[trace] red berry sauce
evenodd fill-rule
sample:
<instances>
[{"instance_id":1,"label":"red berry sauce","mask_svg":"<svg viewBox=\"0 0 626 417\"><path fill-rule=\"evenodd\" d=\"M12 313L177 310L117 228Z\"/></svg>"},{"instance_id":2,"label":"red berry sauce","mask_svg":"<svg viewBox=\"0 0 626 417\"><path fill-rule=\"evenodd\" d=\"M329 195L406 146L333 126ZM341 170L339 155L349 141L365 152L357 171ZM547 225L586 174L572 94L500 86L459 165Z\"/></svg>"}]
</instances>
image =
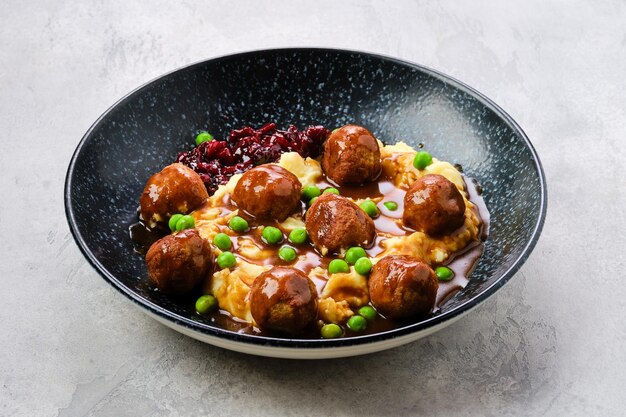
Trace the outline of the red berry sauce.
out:
<instances>
[{"instance_id":1,"label":"red berry sauce","mask_svg":"<svg viewBox=\"0 0 626 417\"><path fill-rule=\"evenodd\" d=\"M248 126L230 132L226 140L215 140L204 142L189 151L179 153L176 161L189 167L198 173L202 179L209 193L213 194L221 184L225 184L234 175L245 171L258 165L278 161L283 153L295 151L303 157L316 157L320 154L323 144L330 132L322 126L310 126L301 131L291 124L287 130L278 130L275 123L268 123L258 129Z\"/></svg>"}]
</instances>

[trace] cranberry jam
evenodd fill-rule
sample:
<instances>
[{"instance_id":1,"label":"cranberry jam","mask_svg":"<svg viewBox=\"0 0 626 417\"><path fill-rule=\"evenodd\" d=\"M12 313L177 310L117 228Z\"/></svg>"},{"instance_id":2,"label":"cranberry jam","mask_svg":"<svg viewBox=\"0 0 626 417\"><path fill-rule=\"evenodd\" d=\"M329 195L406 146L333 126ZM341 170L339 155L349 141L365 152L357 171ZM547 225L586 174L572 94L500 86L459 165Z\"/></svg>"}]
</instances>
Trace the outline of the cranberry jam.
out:
<instances>
[{"instance_id":1,"label":"cranberry jam","mask_svg":"<svg viewBox=\"0 0 626 417\"><path fill-rule=\"evenodd\" d=\"M204 142L189 151L179 153L175 161L184 164L198 173L203 181L209 193L213 194L221 184L225 184L235 174L244 172L257 165L278 161L283 153L296 151L303 157L319 157L324 141L331 132L322 126L310 126L301 131L291 124L287 130L278 130L275 123L267 123L257 130L249 126L231 131L226 140L215 140Z\"/></svg>"}]
</instances>

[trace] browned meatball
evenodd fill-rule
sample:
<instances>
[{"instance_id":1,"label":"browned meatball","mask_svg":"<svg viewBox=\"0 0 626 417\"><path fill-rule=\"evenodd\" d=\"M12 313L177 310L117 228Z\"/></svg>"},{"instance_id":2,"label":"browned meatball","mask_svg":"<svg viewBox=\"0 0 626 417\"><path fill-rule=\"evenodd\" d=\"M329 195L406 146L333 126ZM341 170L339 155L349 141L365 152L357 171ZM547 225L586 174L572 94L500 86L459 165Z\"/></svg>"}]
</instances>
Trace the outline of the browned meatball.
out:
<instances>
[{"instance_id":1,"label":"browned meatball","mask_svg":"<svg viewBox=\"0 0 626 417\"><path fill-rule=\"evenodd\" d=\"M211 250L209 244L201 237L196 229L187 229L176 234L167 236L155 242L148 251L146 257L149 281L164 293L178 295L187 293L199 284L210 272L211 260Z\"/></svg>"},{"instance_id":2,"label":"browned meatball","mask_svg":"<svg viewBox=\"0 0 626 417\"><path fill-rule=\"evenodd\" d=\"M151 227L166 223L172 215L179 213L186 214L200 207L208 198L208 194L203 182L198 174L191 169L179 163L175 163L166 167L161 171L150 177L140 198L140 210L142 218Z\"/></svg>"},{"instance_id":3,"label":"browned meatball","mask_svg":"<svg viewBox=\"0 0 626 417\"><path fill-rule=\"evenodd\" d=\"M317 318L317 292L314 284L303 272L295 268L283 267L273 267L272 269L261 274L255 279L251 287L250 296L250 305L251 313L256 323L260 328L294 334L300 333Z\"/></svg>"},{"instance_id":4,"label":"browned meatball","mask_svg":"<svg viewBox=\"0 0 626 417\"><path fill-rule=\"evenodd\" d=\"M393 255L382 258L372 269L368 283L371 302L376 308L380 312L387 318L403 318L415 316L423 316L431 312L434 307L438 288L438 282L435 272L425 263L415 258L408 256Z\"/></svg>"},{"instance_id":5,"label":"browned meatball","mask_svg":"<svg viewBox=\"0 0 626 417\"><path fill-rule=\"evenodd\" d=\"M283 221L300 207L301 184L295 175L282 167L272 164L264 164L245 172L235 187L232 197L239 207L259 219Z\"/></svg>"},{"instance_id":6,"label":"browned meatball","mask_svg":"<svg viewBox=\"0 0 626 417\"><path fill-rule=\"evenodd\" d=\"M327 176L339 185L360 184L373 181L379 176L382 166L379 146L375 137L366 128L355 125L346 125L332 132L324 144L322 167Z\"/></svg>"},{"instance_id":7,"label":"browned meatball","mask_svg":"<svg viewBox=\"0 0 626 417\"><path fill-rule=\"evenodd\" d=\"M328 252L337 253L352 246L370 246L375 240L375 225L371 218L360 208L356 204L344 197L334 194L322 194L315 201L306 213L306 229L311 240L317 249L324 255Z\"/></svg>"},{"instance_id":8,"label":"browned meatball","mask_svg":"<svg viewBox=\"0 0 626 417\"><path fill-rule=\"evenodd\" d=\"M404 206L403 221L406 226L433 236L444 234L453 231L463 225L466 205L460 192L454 184L443 176L435 174L428 174L418 179L409 189L404 198Z\"/></svg>"}]
</instances>

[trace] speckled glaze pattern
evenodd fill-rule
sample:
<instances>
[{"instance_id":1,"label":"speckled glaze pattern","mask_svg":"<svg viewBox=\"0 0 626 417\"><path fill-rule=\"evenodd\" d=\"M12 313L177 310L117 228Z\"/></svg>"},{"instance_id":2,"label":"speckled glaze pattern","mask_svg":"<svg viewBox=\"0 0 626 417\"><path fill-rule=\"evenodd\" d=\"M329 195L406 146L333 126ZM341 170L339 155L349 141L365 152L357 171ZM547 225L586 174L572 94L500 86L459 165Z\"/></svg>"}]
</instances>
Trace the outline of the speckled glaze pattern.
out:
<instances>
[{"instance_id":1,"label":"speckled glaze pattern","mask_svg":"<svg viewBox=\"0 0 626 417\"><path fill-rule=\"evenodd\" d=\"M542 228L546 207L546 190L541 165L527 138L511 118L489 100L456 80L414 64L365 53L323 49L285 49L251 52L205 61L167 74L137 89L110 108L90 129L79 144L68 170L65 193L66 211L72 232L82 251L103 277L124 294L156 315L193 330L246 343L282 346L327 347L366 343L420 331L457 316L484 299L509 279L530 253ZM139 196L149 176L171 162L179 151L190 149L197 131L207 129L219 138L242 125L259 126L268 121L276 121L280 127L320 124L332 128L348 123L364 125L387 144L401 140L415 146L421 143L437 158L461 164L466 175L477 179L484 189L484 197L491 214L491 227L484 253L467 287L452 299L432 318L391 332L358 338L335 340L305 340L270 339L241 335L213 327L196 315L189 305L151 290L146 284L146 268L142 257L134 253L128 233L128 226L135 222Z\"/></svg>"}]
</instances>

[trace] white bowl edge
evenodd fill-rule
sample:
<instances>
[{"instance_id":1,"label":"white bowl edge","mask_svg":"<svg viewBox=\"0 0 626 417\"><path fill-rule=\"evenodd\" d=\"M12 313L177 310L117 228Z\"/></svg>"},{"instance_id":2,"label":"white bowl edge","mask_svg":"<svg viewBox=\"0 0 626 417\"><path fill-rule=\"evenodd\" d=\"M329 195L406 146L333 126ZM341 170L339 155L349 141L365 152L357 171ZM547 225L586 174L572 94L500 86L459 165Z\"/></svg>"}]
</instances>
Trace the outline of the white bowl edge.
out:
<instances>
[{"instance_id":1,"label":"white bowl edge","mask_svg":"<svg viewBox=\"0 0 626 417\"><path fill-rule=\"evenodd\" d=\"M178 324L137 306L146 314L168 327L180 333L205 343L226 349L242 353L260 356L287 359L305 359L309 360L339 358L369 354L397 347L430 335L455 322L474 309L474 307L450 319L436 325L405 335L369 343L349 346L309 348L298 347L292 348L256 344L234 341L206 334Z\"/></svg>"}]
</instances>

